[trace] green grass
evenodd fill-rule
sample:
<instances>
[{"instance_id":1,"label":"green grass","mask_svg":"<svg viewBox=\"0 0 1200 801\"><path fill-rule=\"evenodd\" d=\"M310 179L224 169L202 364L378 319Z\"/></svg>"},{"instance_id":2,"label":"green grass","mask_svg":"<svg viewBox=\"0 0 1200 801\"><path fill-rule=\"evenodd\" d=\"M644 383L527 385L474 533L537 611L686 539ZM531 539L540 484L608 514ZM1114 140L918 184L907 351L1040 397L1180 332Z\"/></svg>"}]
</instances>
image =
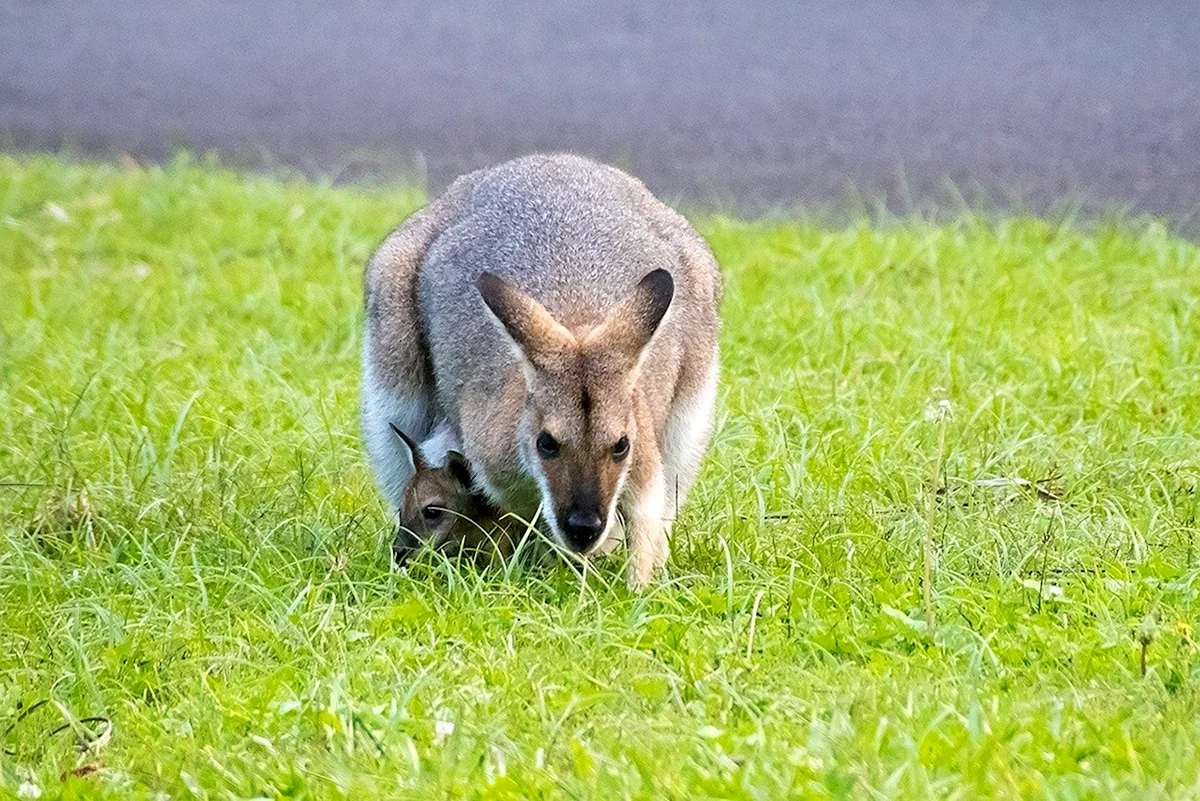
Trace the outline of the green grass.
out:
<instances>
[{"instance_id":1,"label":"green grass","mask_svg":"<svg viewBox=\"0 0 1200 801\"><path fill-rule=\"evenodd\" d=\"M720 427L698 488L676 529L669 580L638 597L624 590L620 559L603 564L583 587L574 571L520 562L489 572L433 559L396 574L389 565L388 524L366 469L357 434L360 267L386 231L423 201L417 192L342 189L233 174L193 160L146 170L0 157L0 742L0 796L51 797L647 798L1200 797L1200 659L1193 633L1200 585L1195 539L1200 451L1200 249L1153 223L1063 225L1031 218L843 227L697 219L727 273ZM931 611L923 603L926 546L932 561Z\"/></svg>"}]
</instances>

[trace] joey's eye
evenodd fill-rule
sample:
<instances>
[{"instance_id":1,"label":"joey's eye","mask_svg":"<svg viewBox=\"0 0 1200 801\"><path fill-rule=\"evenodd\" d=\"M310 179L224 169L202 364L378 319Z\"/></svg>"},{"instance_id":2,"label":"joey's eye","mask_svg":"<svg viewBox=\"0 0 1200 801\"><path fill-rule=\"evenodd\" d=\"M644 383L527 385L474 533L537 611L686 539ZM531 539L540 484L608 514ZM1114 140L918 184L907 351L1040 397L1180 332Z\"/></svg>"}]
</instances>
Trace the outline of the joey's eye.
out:
<instances>
[{"instance_id":1,"label":"joey's eye","mask_svg":"<svg viewBox=\"0 0 1200 801\"><path fill-rule=\"evenodd\" d=\"M441 519L444 513L442 508L434 506L425 506L422 510L422 517L426 523L435 523Z\"/></svg>"},{"instance_id":2,"label":"joey's eye","mask_svg":"<svg viewBox=\"0 0 1200 801\"><path fill-rule=\"evenodd\" d=\"M630 448L630 444L627 436L623 436L612 446L612 457L616 460L622 460L628 455Z\"/></svg>"},{"instance_id":3,"label":"joey's eye","mask_svg":"<svg viewBox=\"0 0 1200 801\"><path fill-rule=\"evenodd\" d=\"M551 435L547 431L542 431L538 436L536 442L536 447L538 452L543 458L550 459L557 457L560 452L560 443Z\"/></svg>"}]
</instances>

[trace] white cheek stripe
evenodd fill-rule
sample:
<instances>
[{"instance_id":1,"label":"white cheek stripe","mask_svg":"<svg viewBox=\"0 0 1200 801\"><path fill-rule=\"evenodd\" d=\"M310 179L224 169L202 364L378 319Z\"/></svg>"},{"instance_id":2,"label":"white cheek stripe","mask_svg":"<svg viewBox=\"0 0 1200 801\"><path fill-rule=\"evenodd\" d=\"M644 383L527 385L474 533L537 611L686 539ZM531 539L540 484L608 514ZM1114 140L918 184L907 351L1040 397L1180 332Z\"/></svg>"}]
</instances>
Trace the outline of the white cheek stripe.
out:
<instances>
[{"instance_id":1,"label":"white cheek stripe","mask_svg":"<svg viewBox=\"0 0 1200 801\"><path fill-rule=\"evenodd\" d=\"M612 498L609 505L605 522L605 528L595 544L589 552L594 552L604 546L608 539L614 522L616 509L621 498L629 472L630 457L626 462L625 468L619 478Z\"/></svg>"},{"instance_id":2,"label":"white cheek stripe","mask_svg":"<svg viewBox=\"0 0 1200 801\"><path fill-rule=\"evenodd\" d=\"M551 532L557 541L565 547L565 539L561 532L551 494L548 481L538 459L529 453L527 426L523 419L517 434L519 438L517 447L519 460L524 471L534 479L539 489L542 501L542 516L550 526Z\"/></svg>"}]
</instances>

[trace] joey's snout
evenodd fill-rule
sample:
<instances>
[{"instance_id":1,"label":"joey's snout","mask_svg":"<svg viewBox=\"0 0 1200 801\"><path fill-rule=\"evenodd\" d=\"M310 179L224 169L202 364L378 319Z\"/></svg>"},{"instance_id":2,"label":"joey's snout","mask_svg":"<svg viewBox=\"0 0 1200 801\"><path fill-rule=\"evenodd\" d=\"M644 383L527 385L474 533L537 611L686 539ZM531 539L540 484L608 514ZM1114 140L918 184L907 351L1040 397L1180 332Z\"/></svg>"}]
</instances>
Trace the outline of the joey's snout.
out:
<instances>
[{"instance_id":1,"label":"joey's snout","mask_svg":"<svg viewBox=\"0 0 1200 801\"><path fill-rule=\"evenodd\" d=\"M403 566L413 554L419 550L422 544L420 540L410 531L404 527L398 526L395 531L393 540L392 549L394 562L397 567Z\"/></svg>"},{"instance_id":2,"label":"joey's snout","mask_svg":"<svg viewBox=\"0 0 1200 801\"><path fill-rule=\"evenodd\" d=\"M564 537L568 546L577 553L586 553L594 547L605 530L605 520L598 506L591 504L571 506L561 518Z\"/></svg>"}]
</instances>

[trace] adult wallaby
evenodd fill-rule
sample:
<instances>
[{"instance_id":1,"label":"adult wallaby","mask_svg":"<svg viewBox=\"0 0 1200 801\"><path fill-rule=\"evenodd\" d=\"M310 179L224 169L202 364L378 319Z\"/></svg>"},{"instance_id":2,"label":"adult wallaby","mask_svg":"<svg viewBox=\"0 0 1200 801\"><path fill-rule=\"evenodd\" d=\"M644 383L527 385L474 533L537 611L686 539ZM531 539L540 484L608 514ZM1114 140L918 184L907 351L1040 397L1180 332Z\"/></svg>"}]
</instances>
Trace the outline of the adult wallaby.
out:
<instances>
[{"instance_id":1,"label":"adult wallaby","mask_svg":"<svg viewBox=\"0 0 1200 801\"><path fill-rule=\"evenodd\" d=\"M641 183L618 170L573 156L530 156L466 175L389 237L372 260L365 277L367 324L364 358L364 430L373 466L385 495L396 509L411 468L388 424L392 423L420 439L442 418L456 431L477 488L497 507L531 518L539 503L552 534L569 550L586 556L607 539L618 509L627 523L631 586L644 586L668 557L668 527L695 479L711 433L716 386L720 273L710 250L684 219L656 199Z\"/></svg>"}]
</instances>

